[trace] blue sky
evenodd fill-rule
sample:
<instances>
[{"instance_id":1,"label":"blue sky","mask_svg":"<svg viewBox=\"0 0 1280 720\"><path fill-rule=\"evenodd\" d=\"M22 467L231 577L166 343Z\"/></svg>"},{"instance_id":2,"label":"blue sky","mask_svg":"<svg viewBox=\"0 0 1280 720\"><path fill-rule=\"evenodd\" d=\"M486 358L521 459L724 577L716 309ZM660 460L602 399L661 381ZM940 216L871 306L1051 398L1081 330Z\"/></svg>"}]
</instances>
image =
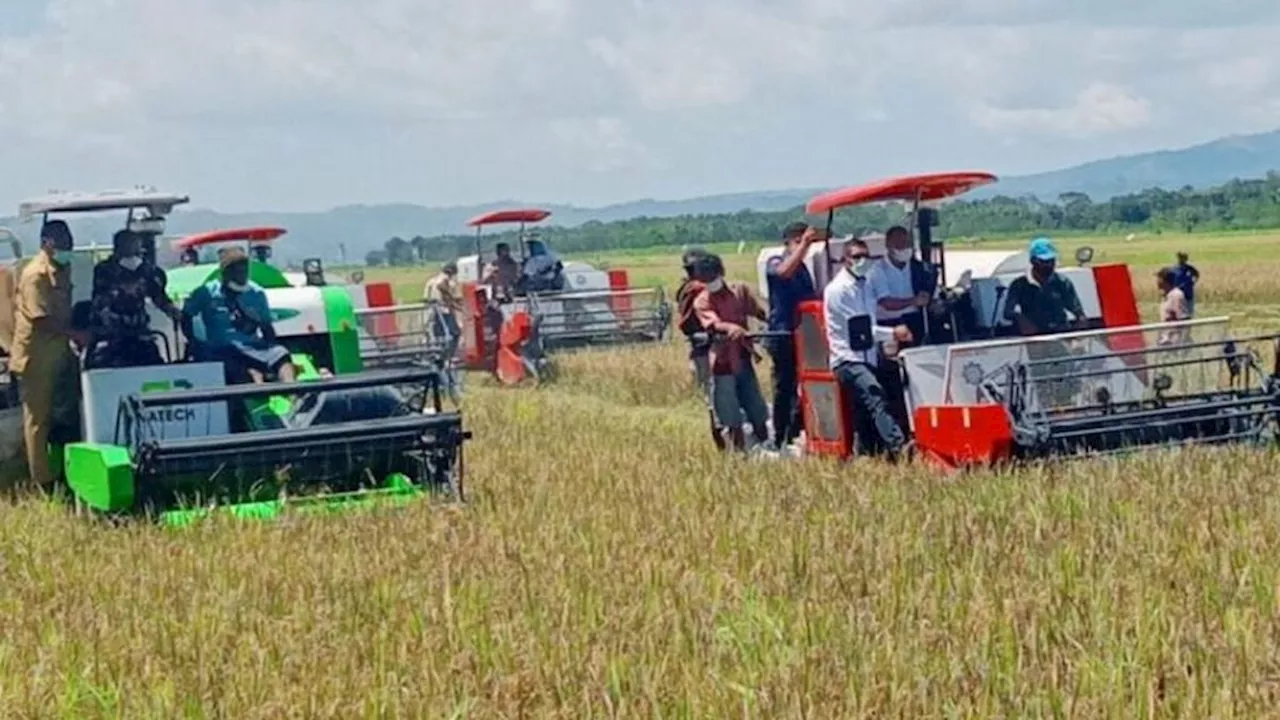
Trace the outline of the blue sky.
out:
<instances>
[{"instance_id":1,"label":"blue sky","mask_svg":"<svg viewBox=\"0 0 1280 720\"><path fill-rule=\"evenodd\" d=\"M446 205L512 198L594 205L643 197L671 198L745 190L842 185L902 172L967 167L1018 175L1123 153L1185 145L1227 135L1280 128L1280 6L1275 0L731 0L3 0L0 4L0 137L6 141L0 180L0 215L10 214L20 199L55 188L91 190L144 183L190 193L195 206L232 210L309 210L354 203L406 202Z\"/></svg>"}]
</instances>

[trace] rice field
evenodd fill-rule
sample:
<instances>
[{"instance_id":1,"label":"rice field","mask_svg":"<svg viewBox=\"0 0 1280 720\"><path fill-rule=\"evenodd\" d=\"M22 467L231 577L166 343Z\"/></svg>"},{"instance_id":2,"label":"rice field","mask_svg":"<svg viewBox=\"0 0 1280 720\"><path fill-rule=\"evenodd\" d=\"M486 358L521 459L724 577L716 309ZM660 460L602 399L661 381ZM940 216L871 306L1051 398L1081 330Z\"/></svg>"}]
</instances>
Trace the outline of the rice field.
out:
<instances>
[{"instance_id":1,"label":"rice field","mask_svg":"<svg viewBox=\"0 0 1280 720\"><path fill-rule=\"evenodd\" d=\"M705 435L705 416L690 390L682 346L670 345L562 355L556 384L512 391L471 377L463 411L474 437L467 454L469 504L258 524L215 522L179 533L142 525L102 528L19 490L0 509L0 717L82 718L931 717L1270 717L1280 703L1280 457L1273 452L1204 450L944 477L917 467L813 460L765 464L717 455ZM1280 233L1186 238L1092 240L1097 262L1130 261L1147 315L1156 305L1152 272L1184 246L1202 272L1199 315L1232 314L1252 330L1279 328ZM675 287L679 252L595 258L632 268L636 282ZM390 273L406 300L417 293L431 268ZM754 283L755 248L728 257L731 275Z\"/></svg>"}]
</instances>

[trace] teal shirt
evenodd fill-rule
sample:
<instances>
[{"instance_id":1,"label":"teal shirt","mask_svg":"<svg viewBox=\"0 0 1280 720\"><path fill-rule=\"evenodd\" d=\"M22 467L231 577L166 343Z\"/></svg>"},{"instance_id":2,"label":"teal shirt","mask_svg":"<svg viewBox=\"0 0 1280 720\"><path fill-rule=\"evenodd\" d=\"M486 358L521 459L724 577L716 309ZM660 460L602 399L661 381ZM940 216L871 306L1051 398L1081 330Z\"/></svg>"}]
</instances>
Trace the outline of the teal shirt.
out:
<instances>
[{"instance_id":1,"label":"teal shirt","mask_svg":"<svg viewBox=\"0 0 1280 720\"><path fill-rule=\"evenodd\" d=\"M183 310L186 315L201 318L205 328L206 342L212 346L225 346L234 343L254 344L260 340L250 324L233 316L230 296L224 290L221 280L214 280L196 288L186 300ZM236 295L235 302L241 307L254 312L265 322L270 322L271 316L266 294L260 286L250 281L245 291Z\"/></svg>"}]
</instances>

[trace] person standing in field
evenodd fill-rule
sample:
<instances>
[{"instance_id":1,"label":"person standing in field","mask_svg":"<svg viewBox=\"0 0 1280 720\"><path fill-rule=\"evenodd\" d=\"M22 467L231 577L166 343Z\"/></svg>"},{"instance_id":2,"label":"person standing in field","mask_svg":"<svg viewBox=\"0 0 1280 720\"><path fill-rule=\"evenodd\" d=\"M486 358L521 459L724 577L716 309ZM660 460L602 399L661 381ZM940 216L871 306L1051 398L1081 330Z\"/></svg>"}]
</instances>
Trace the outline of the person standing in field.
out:
<instances>
[{"instance_id":1,"label":"person standing in field","mask_svg":"<svg viewBox=\"0 0 1280 720\"><path fill-rule=\"evenodd\" d=\"M443 362L445 368L449 394L456 407L460 402L456 375L453 364L461 338L461 328L458 318L463 311L463 304L457 278L458 269L455 261L447 261L442 267L441 271L427 281L423 290L423 300L428 306L427 310L432 336L443 341Z\"/></svg>"},{"instance_id":2,"label":"person standing in field","mask_svg":"<svg viewBox=\"0 0 1280 720\"><path fill-rule=\"evenodd\" d=\"M1175 268L1166 267L1156 273L1158 290L1162 296L1159 308L1159 322L1175 322L1189 319L1191 315L1184 292L1177 285L1177 272ZM1188 340L1188 328L1174 328L1160 333L1157 341L1159 345L1168 345L1179 344Z\"/></svg>"},{"instance_id":3,"label":"person standing in field","mask_svg":"<svg viewBox=\"0 0 1280 720\"><path fill-rule=\"evenodd\" d=\"M709 360L710 343L694 309L694 301L705 288L708 280L708 253L699 248L691 248L682 255L682 266L686 275L676 292L677 316L677 325L689 344L689 364L695 390L700 400L707 408L711 433L716 446L722 450L726 448L721 428L718 424L711 400L711 376Z\"/></svg>"},{"instance_id":4,"label":"person standing in field","mask_svg":"<svg viewBox=\"0 0 1280 720\"><path fill-rule=\"evenodd\" d=\"M1188 319L1195 316L1195 288L1198 283L1200 276L1199 270L1189 263L1189 256L1185 251L1177 252L1177 263L1174 268L1174 284L1182 293L1185 299Z\"/></svg>"},{"instance_id":5,"label":"person standing in field","mask_svg":"<svg viewBox=\"0 0 1280 720\"><path fill-rule=\"evenodd\" d=\"M768 442L768 408L761 391L753 366L754 355L750 339L747 335L749 319L754 317L763 323L769 317L748 286L743 283L726 283L723 263L717 255L710 255L706 260L708 278L704 288L694 299L694 308L702 328L713 336L709 354L713 408L719 425L727 430L734 448L740 451L747 449L743 422L750 422L756 443L762 445Z\"/></svg>"},{"instance_id":6,"label":"person standing in field","mask_svg":"<svg viewBox=\"0 0 1280 720\"><path fill-rule=\"evenodd\" d=\"M40 250L23 268L17 287L14 336L9 369L18 378L23 410L24 438L31 480L42 490L49 491L53 485L53 476L48 453L48 447L58 392L67 391L63 383L76 370L76 360L71 343L84 344L86 340L82 332L72 327L71 280L70 262L73 239L66 222L55 220L46 223L41 230Z\"/></svg>"},{"instance_id":7,"label":"person standing in field","mask_svg":"<svg viewBox=\"0 0 1280 720\"><path fill-rule=\"evenodd\" d=\"M792 222L781 231L785 249L783 255L770 259L766 266L766 276L769 298L768 331L789 333L786 337L770 337L766 344L772 358L773 402L772 413L774 448L781 450L790 445L798 438L802 424L798 391L798 365L793 337L798 321L798 308L801 303L818 299L815 283L805 263L809 248L823 237L823 233L802 222Z\"/></svg>"}]
</instances>

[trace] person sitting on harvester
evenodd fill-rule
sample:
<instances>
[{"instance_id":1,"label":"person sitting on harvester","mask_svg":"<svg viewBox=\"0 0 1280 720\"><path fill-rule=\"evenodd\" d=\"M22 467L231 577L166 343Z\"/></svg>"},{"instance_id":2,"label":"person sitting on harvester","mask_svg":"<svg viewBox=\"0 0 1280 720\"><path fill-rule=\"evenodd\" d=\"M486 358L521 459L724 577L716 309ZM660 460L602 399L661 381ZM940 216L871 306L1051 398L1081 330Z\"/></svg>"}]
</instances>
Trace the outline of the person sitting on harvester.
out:
<instances>
[{"instance_id":1,"label":"person sitting on harvester","mask_svg":"<svg viewBox=\"0 0 1280 720\"><path fill-rule=\"evenodd\" d=\"M520 279L521 271L520 266L511 255L509 243L501 242L495 246L495 259L487 264L483 270L480 283L488 288L488 296L485 311L485 325L493 333L495 340L492 344L486 344L495 359L498 345L497 339L500 335L504 319L500 304L511 300Z\"/></svg>"},{"instance_id":2,"label":"person sitting on harvester","mask_svg":"<svg viewBox=\"0 0 1280 720\"><path fill-rule=\"evenodd\" d=\"M854 433L860 454L884 453L893 458L900 456L908 446L905 434L890 410L878 370L882 363L896 362L897 346L914 340L905 324L889 329L876 324L877 298L868 277L872 267L866 242L855 238L845 245L844 268L829 282L824 291L823 304L830 366L853 411L850 426Z\"/></svg>"},{"instance_id":3,"label":"person sitting on harvester","mask_svg":"<svg viewBox=\"0 0 1280 720\"><path fill-rule=\"evenodd\" d=\"M699 248L692 248L682 255L682 266L686 275L676 292L676 300L678 317L677 326L690 345L689 353L690 369L694 387L699 399L707 408L713 440L721 451L725 448L725 442L716 418L711 399L711 376L709 360L710 341L699 320L694 307L694 300L705 289L709 274L706 251Z\"/></svg>"},{"instance_id":4,"label":"person sitting on harvester","mask_svg":"<svg viewBox=\"0 0 1280 720\"><path fill-rule=\"evenodd\" d=\"M1038 237L1031 242L1029 250L1031 268L1027 274L1017 278L1010 284L1005 307L1005 318L1014 322L1023 337L1048 335L1085 329L1088 323L1079 296L1070 280L1056 272L1057 250L1047 237ZM1026 349L1029 360L1033 363L1030 370L1036 392L1042 396L1042 400L1056 406L1072 402L1077 395L1081 382L1080 377L1071 377L1072 368L1069 362L1050 362L1059 358L1066 359L1072 354L1065 341L1050 341L1029 343ZM1068 312L1073 319L1068 321Z\"/></svg>"},{"instance_id":5,"label":"person sitting on harvester","mask_svg":"<svg viewBox=\"0 0 1280 720\"><path fill-rule=\"evenodd\" d=\"M501 297L509 299L521 277L521 266L511 255L509 243L501 242L495 246L495 259L486 265L481 280L481 284L490 286L493 298Z\"/></svg>"},{"instance_id":6,"label":"person sitting on harvester","mask_svg":"<svg viewBox=\"0 0 1280 720\"><path fill-rule=\"evenodd\" d=\"M291 360L289 351L276 339L266 294L261 287L249 280L249 259L243 248L231 247L220 252L221 277L196 288L187 299L182 312L183 331L188 338L194 338L194 317L202 318L206 336L205 343L213 360L225 363L230 382L242 381L246 374L254 382L262 382L268 376L287 382L296 381L297 371Z\"/></svg>"},{"instance_id":7,"label":"person sitting on harvester","mask_svg":"<svg viewBox=\"0 0 1280 720\"><path fill-rule=\"evenodd\" d=\"M893 226L887 232L885 238L887 255L874 263L868 277L873 295L877 298L876 325L891 329L904 324L910 331L913 339L912 343L900 343L899 350L921 343L926 335L925 314L937 288L938 276L914 255L911 233L903 226ZM910 427L905 400L905 391L900 370L896 363L884 363L879 368L879 378L887 396L891 411L905 432Z\"/></svg>"},{"instance_id":8,"label":"person sitting on harvester","mask_svg":"<svg viewBox=\"0 0 1280 720\"><path fill-rule=\"evenodd\" d=\"M768 410L753 367L754 354L750 339L747 335L749 318L754 317L762 322L767 321L767 314L748 286L742 283L725 283L723 263L717 255L711 255L706 259L707 277L706 287L695 297L694 308L700 323L713 337L709 353L713 407L719 425L728 430L735 449L745 450L744 419L750 422L757 443L763 445L769 441Z\"/></svg>"},{"instance_id":9,"label":"person sitting on harvester","mask_svg":"<svg viewBox=\"0 0 1280 720\"><path fill-rule=\"evenodd\" d=\"M1030 270L1026 275L1016 278L1009 286L1004 315L1006 319L1014 322L1021 336L1033 336L1058 333L1085 328L1087 321L1079 296L1070 280L1056 272L1057 250L1048 237L1038 237L1032 241L1029 248ZM1068 321L1068 312L1073 319Z\"/></svg>"},{"instance_id":10,"label":"person sitting on harvester","mask_svg":"<svg viewBox=\"0 0 1280 720\"><path fill-rule=\"evenodd\" d=\"M887 232L885 238L887 255L874 264L869 277L878 298L876 320L878 325L891 328L900 325L907 325L917 342L923 340L925 333L924 315L937 287L937 277L914 253L911 234L904 226L893 226Z\"/></svg>"},{"instance_id":11,"label":"person sitting on harvester","mask_svg":"<svg viewBox=\"0 0 1280 720\"><path fill-rule=\"evenodd\" d=\"M150 335L149 316L146 305L147 299L176 321L181 319L181 311L166 294L167 277L162 269L143 258L141 237L126 228L117 232L113 238L113 254L94 267L90 325L93 338L85 362L86 368L113 367L117 368L158 365L164 361L154 340Z\"/></svg>"},{"instance_id":12,"label":"person sitting on harvester","mask_svg":"<svg viewBox=\"0 0 1280 720\"><path fill-rule=\"evenodd\" d=\"M533 239L526 242L530 255L526 258L522 271L522 289L527 292L536 292L559 291L564 289L563 264L559 259L541 240Z\"/></svg>"}]
</instances>

